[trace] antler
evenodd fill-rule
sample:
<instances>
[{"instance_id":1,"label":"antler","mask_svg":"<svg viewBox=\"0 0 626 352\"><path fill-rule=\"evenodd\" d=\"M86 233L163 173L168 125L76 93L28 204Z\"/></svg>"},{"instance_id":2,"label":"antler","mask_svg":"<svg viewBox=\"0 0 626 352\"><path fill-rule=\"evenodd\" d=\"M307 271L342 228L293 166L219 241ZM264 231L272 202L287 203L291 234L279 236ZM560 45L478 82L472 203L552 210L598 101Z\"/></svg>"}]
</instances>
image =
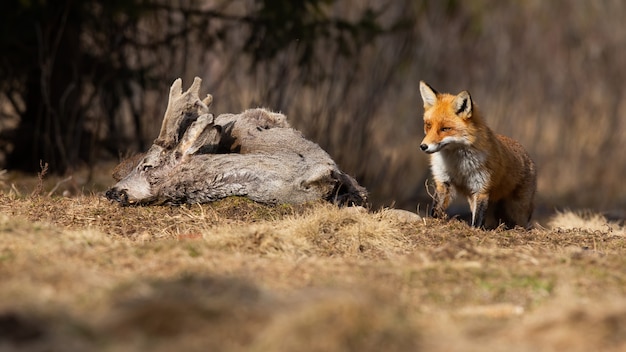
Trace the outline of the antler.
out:
<instances>
[{"instance_id":1,"label":"antler","mask_svg":"<svg viewBox=\"0 0 626 352\"><path fill-rule=\"evenodd\" d=\"M186 92L182 93L182 79L175 80L170 89L169 99L159 136L155 139L154 144L158 145L166 149L170 149L177 145L181 137L187 128L202 115L209 114L211 124L213 119L209 112L209 107L212 102L212 97L209 93L203 100L200 100L199 95L200 86L202 81L199 77L195 77L192 85Z\"/></svg>"},{"instance_id":2,"label":"antler","mask_svg":"<svg viewBox=\"0 0 626 352\"><path fill-rule=\"evenodd\" d=\"M179 155L186 159L187 158L198 151L202 148L204 152L214 152L219 144L221 135L221 127L213 125L213 116L210 114L205 114L201 116L188 127L176 149L177 149Z\"/></svg>"}]
</instances>

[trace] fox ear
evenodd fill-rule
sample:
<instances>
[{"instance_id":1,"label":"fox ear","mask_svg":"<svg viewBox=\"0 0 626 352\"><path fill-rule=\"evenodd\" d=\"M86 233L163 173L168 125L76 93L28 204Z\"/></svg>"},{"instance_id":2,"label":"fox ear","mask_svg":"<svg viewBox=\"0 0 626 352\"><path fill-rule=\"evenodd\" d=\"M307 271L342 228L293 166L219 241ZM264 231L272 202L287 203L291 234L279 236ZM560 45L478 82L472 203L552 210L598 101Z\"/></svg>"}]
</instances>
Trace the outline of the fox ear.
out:
<instances>
[{"instance_id":1,"label":"fox ear","mask_svg":"<svg viewBox=\"0 0 626 352\"><path fill-rule=\"evenodd\" d=\"M439 93L423 81L420 81L420 91L422 99L424 103L424 109L428 109L435 105L435 104L437 100L437 94Z\"/></svg>"},{"instance_id":2,"label":"fox ear","mask_svg":"<svg viewBox=\"0 0 626 352\"><path fill-rule=\"evenodd\" d=\"M460 117L464 119L469 119L472 115L473 105L471 97L468 91L463 91L456 96L454 100L454 105L455 113Z\"/></svg>"}]
</instances>

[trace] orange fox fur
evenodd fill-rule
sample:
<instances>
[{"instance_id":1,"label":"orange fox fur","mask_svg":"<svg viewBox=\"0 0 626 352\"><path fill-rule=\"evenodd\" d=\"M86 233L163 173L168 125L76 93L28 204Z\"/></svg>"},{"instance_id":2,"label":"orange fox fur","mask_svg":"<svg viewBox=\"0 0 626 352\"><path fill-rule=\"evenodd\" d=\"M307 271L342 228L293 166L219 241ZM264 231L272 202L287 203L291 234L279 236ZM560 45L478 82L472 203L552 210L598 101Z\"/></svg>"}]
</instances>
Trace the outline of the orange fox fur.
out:
<instances>
[{"instance_id":1,"label":"orange fox fur","mask_svg":"<svg viewBox=\"0 0 626 352\"><path fill-rule=\"evenodd\" d=\"M536 172L535 165L521 144L505 136L495 134L485 123L467 90L455 95L439 93L422 81L420 85L420 91L424 104L424 127L425 135L420 147L425 152L430 154L431 168L436 187L433 203L432 213L433 217L443 217L455 191L467 197L472 214L471 225L476 227L493 226L503 223L508 227L520 226L527 228L533 211L533 201L536 188Z\"/></svg>"}]
</instances>

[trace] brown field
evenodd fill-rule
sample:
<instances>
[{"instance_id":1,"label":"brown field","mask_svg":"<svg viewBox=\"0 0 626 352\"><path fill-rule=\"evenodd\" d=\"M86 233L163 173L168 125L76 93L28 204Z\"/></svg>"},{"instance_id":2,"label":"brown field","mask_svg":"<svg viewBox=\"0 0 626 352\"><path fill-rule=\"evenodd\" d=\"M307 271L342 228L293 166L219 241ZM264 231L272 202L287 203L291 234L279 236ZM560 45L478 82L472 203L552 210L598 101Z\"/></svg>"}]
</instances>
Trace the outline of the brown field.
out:
<instances>
[{"instance_id":1,"label":"brown field","mask_svg":"<svg viewBox=\"0 0 626 352\"><path fill-rule=\"evenodd\" d=\"M46 196L55 183L52 179L37 191L37 178L12 182L5 174L0 209L0 350L59 351L211 350L232 351L562 351L616 351L626 349L626 230L598 215L557 214L546 227L539 225L533 230L475 230L458 220L408 219L390 209L341 209L325 204L268 207L237 198L204 205L176 207L120 207L95 194L70 197Z\"/></svg>"}]
</instances>

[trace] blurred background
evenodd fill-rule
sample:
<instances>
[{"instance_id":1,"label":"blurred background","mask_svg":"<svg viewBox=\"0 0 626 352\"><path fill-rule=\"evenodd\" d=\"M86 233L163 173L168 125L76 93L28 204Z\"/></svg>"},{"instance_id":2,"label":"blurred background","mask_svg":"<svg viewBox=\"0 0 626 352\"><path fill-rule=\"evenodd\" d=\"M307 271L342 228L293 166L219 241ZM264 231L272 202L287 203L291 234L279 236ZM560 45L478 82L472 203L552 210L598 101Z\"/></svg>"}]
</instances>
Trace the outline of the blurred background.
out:
<instances>
[{"instance_id":1,"label":"blurred background","mask_svg":"<svg viewBox=\"0 0 626 352\"><path fill-rule=\"evenodd\" d=\"M196 75L203 79L203 90L214 95L213 113L235 113L257 106L285 113L292 125L325 149L344 170L369 189L374 207L389 206L423 211L431 201L424 186L430 175L427 156L418 149L422 137L422 104L417 85L421 78L443 93L469 90L491 128L523 142L539 168L537 213L542 214L558 209L589 209L618 212L626 207L626 91L626 2L619 0L511 0L422 0L367 1L345 0L169 0L8 0L0 4L0 169L34 175L40 170L40 160L49 163L49 173L65 175L87 168L88 176L81 187L88 190L93 175L110 172L101 166L150 146L160 127L171 82L181 76L186 88Z\"/></svg>"}]
</instances>

